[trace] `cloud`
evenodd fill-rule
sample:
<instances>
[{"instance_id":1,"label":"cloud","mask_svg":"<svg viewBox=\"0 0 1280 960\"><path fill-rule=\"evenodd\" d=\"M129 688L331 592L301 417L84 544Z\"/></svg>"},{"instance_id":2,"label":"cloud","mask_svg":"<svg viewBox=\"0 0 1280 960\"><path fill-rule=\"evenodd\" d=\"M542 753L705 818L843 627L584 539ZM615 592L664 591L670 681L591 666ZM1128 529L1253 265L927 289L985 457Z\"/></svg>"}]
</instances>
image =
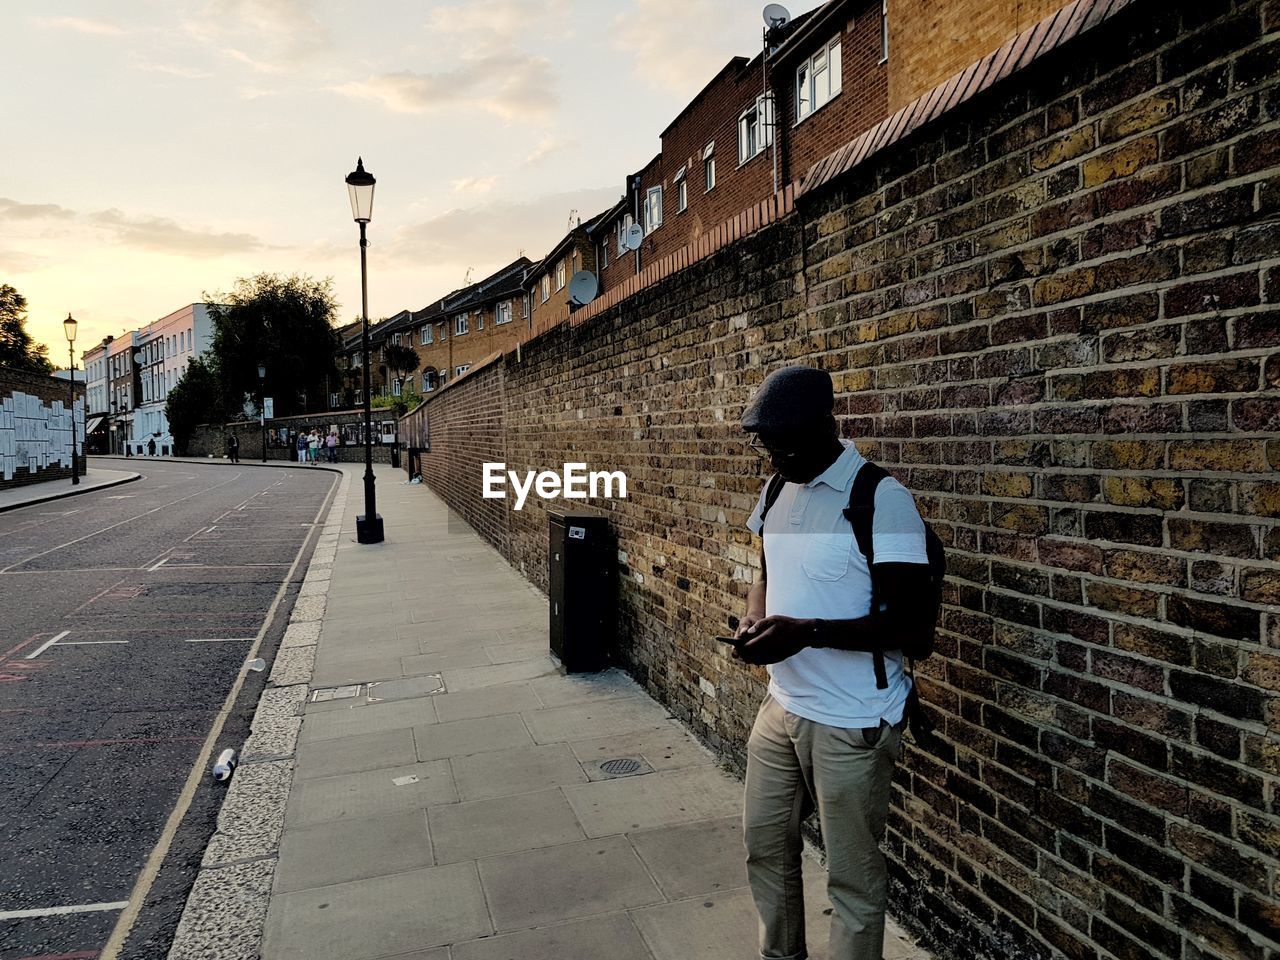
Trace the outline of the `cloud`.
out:
<instances>
[{"instance_id":1,"label":"cloud","mask_svg":"<svg viewBox=\"0 0 1280 960\"><path fill-rule=\"evenodd\" d=\"M513 260L521 249L535 263L565 235L570 210L589 211L591 216L617 201L617 187L605 187L543 196L527 202L506 201L453 209L418 224L400 229L386 247L396 259L405 263L460 266L477 265L477 276L485 265L498 266Z\"/></svg>"},{"instance_id":2,"label":"cloud","mask_svg":"<svg viewBox=\"0 0 1280 960\"><path fill-rule=\"evenodd\" d=\"M45 28L70 30L86 34L115 36L124 35L127 31L119 26L106 22L68 16L52 18L34 18L33 22Z\"/></svg>"},{"instance_id":3,"label":"cloud","mask_svg":"<svg viewBox=\"0 0 1280 960\"><path fill-rule=\"evenodd\" d=\"M558 138L551 135L543 138L530 154L526 156L523 162L526 165L535 165L542 162L557 153L578 145L578 140L571 138Z\"/></svg>"},{"instance_id":4,"label":"cloud","mask_svg":"<svg viewBox=\"0 0 1280 960\"><path fill-rule=\"evenodd\" d=\"M0 197L0 220L70 219L76 217L74 212L58 205L49 203L37 204L24 203L6 198Z\"/></svg>"},{"instance_id":5,"label":"cloud","mask_svg":"<svg viewBox=\"0 0 1280 960\"><path fill-rule=\"evenodd\" d=\"M284 73L302 64L316 62L332 51L334 44L328 30L312 11L312 0L212 0L201 14L184 20L181 25L186 34L202 45L222 55L241 62L262 73Z\"/></svg>"},{"instance_id":6,"label":"cloud","mask_svg":"<svg viewBox=\"0 0 1280 960\"><path fill-rule=\"evenodd\" d=\"M496 175L485 177L467 177L452 181L453 192L464 194L484 194L490 192L500 178Z\"/></svg>"},{"instance_id":7,"label":"cloud","mask_svg":"<svg viewBox=\"0 0 1280 960\"><path fill-rule=\"evenodd\" d=\"M724 51L725 24L734 22L743 15L743 6L722 0L636 0L634 7L615 17L615 46L633 57L635 71L651 86L682 95L691 95L705 85L735 51Z\"/></svg>"},{"instance_id":8,"label":"cloud","mask_svg":"<svg viewBox=\"0 0 1280 960\"><path fill-rule=\"evenodd\" d=\"M502 47L513 46L530 34L543 32L541 28L549 28L562 35L562 28L568 20L570 0L490 0L484 3L472 3L443 6L434 9L428 21L429 28L434 35L456 36L467 35L470 41Z\"/></svg>"},{"instance_id":9,"label":"cloud","mask_svg":"<svg viewBox=\"0 0 1280 960\"><path fill-rule=\"evenodd\" d=\"M52 262L50 258L13 250L0 249L0 273L10 275L22 274L32 272Z\"/></svg>"},{"instance_id":10,"label":"cloud","mask_svg":"<svg viewBox=\"0 0 1280 960\"><path fill-rule=\"evenodd\" d=\"M188 229L170 219L150 216L129 216L115 208L91 214L87 218L90 223L105 230L112 239L121 244L146 250L180 256L197 257L216 256L245 253L263 249L264 245L258 238L248 234Z\"/></svg>"},{"instance_id":11,"label":"cloud","mask_svg":"<svg viewBox=\"0 0 1280 960\"><path fill-rule=\"evenodd\" d=\"M208 72L170 64L137 61L132 64L132 68L140 71L164 74L186 79L203 79L213 76Z\"/></svg>"},{"instance_id":12,"label":"cloud","mask_svg":"<svg viewBox=\"0 0 1280 960\"><path fill-rule=\"evenodd\" d=\"M495 114L506 120L536 121L545 119L558 103L551 63L545 57L512 54L469 56L455 69L434 73L419 73L408 70L371 76L365 81L351 82L330 89L349 98L375 100L392 112L422 114L453 108L477 109Z\"/></svg>"}]
</instances>

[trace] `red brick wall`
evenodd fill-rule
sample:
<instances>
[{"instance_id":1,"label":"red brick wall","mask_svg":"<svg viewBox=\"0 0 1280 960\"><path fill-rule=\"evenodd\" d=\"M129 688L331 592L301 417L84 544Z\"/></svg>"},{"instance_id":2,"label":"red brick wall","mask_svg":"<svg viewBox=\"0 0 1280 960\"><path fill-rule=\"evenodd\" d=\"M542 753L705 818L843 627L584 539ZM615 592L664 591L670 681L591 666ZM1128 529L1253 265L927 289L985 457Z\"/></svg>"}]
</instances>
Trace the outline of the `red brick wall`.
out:
<instances>
[{"instance_id":1,"label":"red brick wall","mask_svg":"<svg viewBox=\"0 0 1280 960\"><path fill-rule=\"evenodd\" d=\"M506 405L486 415L485 437L503 436L503 459L519 470L578 460L628 472L632 497L611 506L620 547L620 655L625 666L722 754L738 763L764 678L727 659L711 638L732 626L758 562L759 544L742 526L763 475L734 424L765 371L788 362L815 362L834 372L842 430L904 481L949 548L950 573L938 654L920 667L921 690L947 745L937 758L911 749L897 780L888 838L894 905L948 957L1273 959L1280 950L1276 886L1280 862L1280 386L1280 90L1275 69L1280 3L1146 2L1126 12L799 203L795 215L659 282L579 326L554 330L493 369ZM537 584L546 587L546 511L537 500L502 526L446 448L432 437L444 469L431 478Z\"/></svg>"}]
</instances>

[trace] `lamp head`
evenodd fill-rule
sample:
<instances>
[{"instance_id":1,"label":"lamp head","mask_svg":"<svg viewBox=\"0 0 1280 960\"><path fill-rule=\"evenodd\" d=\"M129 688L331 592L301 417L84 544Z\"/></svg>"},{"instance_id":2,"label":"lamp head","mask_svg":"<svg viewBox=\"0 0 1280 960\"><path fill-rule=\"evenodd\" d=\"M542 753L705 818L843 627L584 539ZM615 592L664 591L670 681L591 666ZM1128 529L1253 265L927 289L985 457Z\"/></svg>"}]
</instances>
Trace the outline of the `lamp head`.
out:
<instances>
[{"instance_id":1,"label":"lamp head","mask_svg":"<svg viewBox=\"0 0 1280 960\"><path fill-rule=\"evenodd\" d=\"M264 364L259 364L257 369L258 371L258 375L260 380L265 378L266 369Z\"/></svg>"},{"instance_id":2,"label":"lamp head","mask_svg":"<svg viewBox=\"0 0 1280 960\"><path fill-rule=\"evenodd\" d=\"M363 168L362 158L358 158L357 168L346 177L354 221L358 222L367 223L371 221L373 198L376 181L374 177Z\"/></svg>"},{"instance_id":3,"label":"lamp head","mask_svg":"<svg viewBox=\"0 0 1280 960\"><path fill-rule=\"evenodd\" d=\"M77 326L77 322L70 313L63 322L64 331L69 344L74 342L76 338Z\"/></svg>"}]
</instances>

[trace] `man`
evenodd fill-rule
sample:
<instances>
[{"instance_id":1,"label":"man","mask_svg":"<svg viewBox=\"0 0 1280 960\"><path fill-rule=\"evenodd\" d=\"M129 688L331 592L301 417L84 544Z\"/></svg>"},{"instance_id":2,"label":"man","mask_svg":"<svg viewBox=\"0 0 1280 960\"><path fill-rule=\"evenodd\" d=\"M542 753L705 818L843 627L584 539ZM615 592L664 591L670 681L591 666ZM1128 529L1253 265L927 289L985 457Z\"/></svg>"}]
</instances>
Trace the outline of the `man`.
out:
<instances>
[{"instance_id":1,"label":"man","mask_svg":"<svg viewBox=\"0 0 1280 960\"><path fill-rule=\"evenodd\" d=\"M154 457L156 453L156 444L154 438L148 440L147 448L148 452L148 456Z\"/></svg>"},{"instance_id":2,"label":"man","mask_svg":"<svg viewBox=\"0 0 1280 960\"><path fill-rule=\"evenodd\" d=\"M238 455L239 443L237 435L233 432L230 436L227 443L228 447L228 452L229 458L232 463L239 463Z\"/></svg>"},{"instance_id":3,"label":"man","mask_svg":"<svg viewBox=\"0 0 1280 960\"><path fill-rule=\"evenodd\" d=\"M761 575L750 591L733 655L747 662L767 665L771 682L749 739L744 812L744 832L749 880L760 921L761 958L806 959L801 871L801 822L816 808L828 858L828 894L833 904L829 952L832 960L882 960L887 877L880 849L911 683L902 667L902 650L926 646L934 628L932 604L920 602L928 588L925 531L910 493L891 477L880 482L875 496L872 540L879 611L871 611L871 573L844 514L857 472L866 462L852 443L839 438L831 377L823 370L800 366L778 369L765 380L742 417L742 425L785 483L766 512L764 490L747 525L763 538ZM882 651L885 687L877 687L874 651Z\"/></svg>"}]
</instances>

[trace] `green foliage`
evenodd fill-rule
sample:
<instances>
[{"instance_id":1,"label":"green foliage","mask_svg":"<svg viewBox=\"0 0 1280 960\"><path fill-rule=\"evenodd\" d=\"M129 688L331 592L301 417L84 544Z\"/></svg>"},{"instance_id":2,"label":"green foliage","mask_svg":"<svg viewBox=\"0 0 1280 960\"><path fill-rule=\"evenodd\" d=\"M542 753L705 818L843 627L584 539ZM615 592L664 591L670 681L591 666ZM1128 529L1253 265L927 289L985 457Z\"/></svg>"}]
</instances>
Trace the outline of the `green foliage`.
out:
<instances>
[{"instance_id":1,"label":"green foliage","mask_svg":"<svg viewBox=\"0 0 1280 960\"><path fill-rule=\"evenodd\" d=\"M206 354L191 361L184 374L169 392L165 409L177 455L186 455L190 439L196 426L202 423L221 421L225 419L225 410L220 401L220 384Z\"/></svg>"},{"instance_id":2,"label":"green foliage","mask_svg":"<svg viewBox=\"0 0 1280 960\"><path fill-rule=\"evenodd\" d=\"M410 379L403 385L401 395L397 397L389 393L380 394L370 398L370 405L372 409L389 409L394 411L397 416L402 416L422 402L422 397Z\"/></svg>"},{"instance_id":3,"label":"green foliage","mask_svg":"<svg viewBox=\"0 0 1280 960\"><path fill-rule=\"evenodd\" d=\"M9 284L2 284L0 288L0 365L41 374L50 374L55 367L48 357L48 348L43 344L35 343L25 328L27 317L27 300L21 293Z\"/></svg>"},{"instance_id":4,"label":"green foliage","mask_svg":"<svg viewBox=\"0 0 1280 960\"><path fill-rule=\"evenodd\" d=\"M308 408L324 409L331 377L336 377L335 355L340 344L334 325L336 307L330 278L322 281L296 275L286 277L266 273L238 280L231 294L207 296L214 328L210 352L221 407L234 415L242 410L247 399L256 404L259 392L258 364L266 365L264 395L274 397L274 412L277 417L306 412Z\"/></svg>"}]
</instances>

